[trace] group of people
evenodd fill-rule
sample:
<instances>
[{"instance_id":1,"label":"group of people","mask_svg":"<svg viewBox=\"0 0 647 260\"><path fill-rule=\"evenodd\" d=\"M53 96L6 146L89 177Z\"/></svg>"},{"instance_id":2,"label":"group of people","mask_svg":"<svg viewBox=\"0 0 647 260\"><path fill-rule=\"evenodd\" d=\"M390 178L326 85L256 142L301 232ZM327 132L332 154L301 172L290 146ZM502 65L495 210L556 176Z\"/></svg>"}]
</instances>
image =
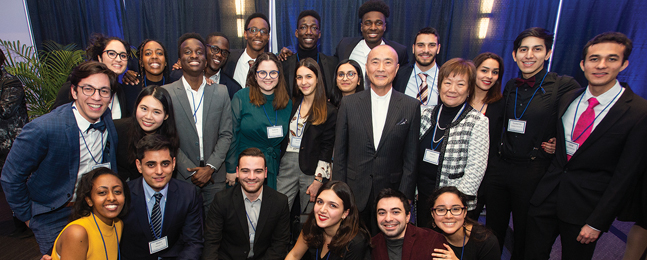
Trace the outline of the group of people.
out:
<instances>
[{"instance_id":1,"label":"group of people","mask_svg":"<svg viewBox=\"0 0 647 260\"><path fill-rule=\"evenodd\" d=\"M615 77L627 67L633 43L624 34L613 32L600 34L584 46L580 65L590 85L583 89L572 77L546 71L544 63L550 56L554 35L536 26L518 34L512 54L521 76L506 83L502 92L503 59L487 51L470 60L455 57L439 65L436 58L441 49L439 32L430 27L419 30L410 47L415 60L409 65L407 47L383 38L390 7L380 1L368 1L358 9L362 36L343 38L332 57L318 51L321 17L315 10L302 11L297 20L297 50L282 49L278 55L266 52L270 29L267 17L257 12L245 20L246 49L230 50L226 35L186 33L178 39L178 62L170 65L164 43L147 39L138 46L136 58L129 55L131 46L119 38L94 35L86 52L89 60L76 67L60 91L53 111L25 125L8 155L0 179L13 214L33 230L41 253L55 259L268 259L366 259L499 259L512 212L514 232L513 259L548 259L556 236L561 235L563 259L591 259L599 236L608 229L615 218L636 222L629 235L625 259L636 259L645 251L647 194L644 184L647 116L647 102ZM295 204L307 217L301 228L291 227L291 210ZM476 222L485 205L487 209L485 226ZM290 232L300 235L291 249Z\"/></svg>"}]
</instances>

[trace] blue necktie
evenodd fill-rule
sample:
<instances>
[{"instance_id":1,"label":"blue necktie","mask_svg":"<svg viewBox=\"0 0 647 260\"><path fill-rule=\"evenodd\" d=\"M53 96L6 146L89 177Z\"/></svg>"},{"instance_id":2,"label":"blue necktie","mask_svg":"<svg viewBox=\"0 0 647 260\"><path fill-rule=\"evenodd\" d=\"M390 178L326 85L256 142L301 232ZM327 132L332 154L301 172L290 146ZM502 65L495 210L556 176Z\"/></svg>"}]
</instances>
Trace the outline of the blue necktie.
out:
<instances>
[{"instance_id":1,"label":"blue necktie","mask_svg":"<svg viewBox=\"0 0 647 260\"><path fill-rule=\"evenodd\" d=\"M154 195L155 199L155 203L152 210L151 215L151 227L154 239L155 238L161 238L161 214L160 201L163 195L161 193L157 193Z\"/></svg>"},{"instance_id":2,"label":"blue necktie","mask_svg":"<svg viewBox=\"0 0 647 260\"><path fill-rule=\"evenodd\" d=\"M88 131L94 128L103 133L106 129L106 126L104 121L100 121L100 122L94 124L90 124L89 128L88 126Z\"/></svg>"}]
</instances>

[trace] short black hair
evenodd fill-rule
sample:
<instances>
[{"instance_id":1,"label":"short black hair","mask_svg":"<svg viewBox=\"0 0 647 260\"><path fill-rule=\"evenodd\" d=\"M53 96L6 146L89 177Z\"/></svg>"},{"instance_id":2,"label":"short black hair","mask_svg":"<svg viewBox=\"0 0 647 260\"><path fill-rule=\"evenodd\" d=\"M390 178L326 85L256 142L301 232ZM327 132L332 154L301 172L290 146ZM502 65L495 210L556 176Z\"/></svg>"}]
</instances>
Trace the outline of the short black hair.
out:
<instances>
[{"instance_id":1,"label":"short black hair","mask_svg":"<svg viewBox=\"0 0 647 260\"><path fill-rule=\"evenodd\" d=\"M582 60L586 61L586 56L588 52L589 47L596 44L608 42L618 43L619 44L624 45L625 48L623 54L623 63L627 61L632 51L633 45L632 40L628 38L625 34L618 32L605 32L597 35L589 41L585 45L582 52Z\"/></svg>"},{"instance_id":2,"label":"short black hair","mask_svg":"<svg viewBox=\"0 0 647 260\"><path fill-rule=\"evenodd\" d=\"M311 16L315 18L319 24L320 28L321 26L321 19L319 13L314 10L303 10L298 16L297 21L297 25L298 27L298 23L303 17L310 16Z\"/></svg>"},{"instance_id":3,"label":"short black hair","mask_svg":"<svg viewBox=\"0 0 647 260\"><path fill-rule=\"evenodd\" d=\"M138 142L136 146L137 154L137 159L141 161L144 157L146 151L158 151L168 149L171 157L174 158L176 157L175 149L173 149L172 144L166 136L159 134L151 134L143 136Z\"/></svg>"},{"instance_id":4,"label":"short black hair","mask_svg":"<svg viewBox=\"0 0 647 260\"><path fill-rule=\"evenodd\" d=\"M523 31L518 35L514 41L514 49L515 53L516 53L521 44L522 40L528 37L536 37L544 40L544 43L548 53L552 48L554 38L554 34L543 28L537 27L533 27L527 29Z\"/></svg>"},{"instance_id":5,"label":"short black hair","mask_svg":"<svg viewBox=\"0 0 647 260\"><path fill-rule=\"evenodd\" d=\"M195 39L201 42L204 47L206 48L206 44L204 39L200 34L193 32L189 33L186 33L181 36L180 37L178 40L178 57L181 57L182 55L181 45L188 39ZM204 53L205 57L206 55L206 50Z\"/></svg>"},{"instance_id":6,"label":"short black hair","mask_svg":"<svg viewBox=\"0 0 647 260\"><path fill-rule=\"evenodd\" d=\"M105 74L108 76L111 90L114 93L117 89L117 75L104 64L100 62L91 60L83 62L74 68L68 78L68 81L70 81L73 89L77 92L77 88L80 81L95 74Z\"/></svg>"},{"instance_id":7,"label":"short black hair","mask_svg":"<svg viewBox=\"0 0 647 260\"><path fill-rule=\"evenodd\" d=\"M362 19L365 14L369 12L376 11L377 11L381 13L386 17L384 18L388 18L390 14L390 9L388 5L385 2L377 0L370 0L372 1L368 1L361 5L358 11L359 18Z\"/></svg>"},{"instance_id":8,"label":"short black hair","mask_svg":"<svg viewBox=\"0 0 647 260\"><path fill-rule=\"evenodd\" d=\"M440 38L438 32L435 28L431 27L425 27L418 31L418 32L414 38L414 46L417 41L417 37L422 34L432 34L436 36L439 42L440 40Z\"/></svg>"},{"instance_id":9,"label":"short black hair","mask_svg":"<svg viewBox=\"0 0 647 260\"><path fill-rule=\"evenodd\" d=\"M271 31L269 19L268 20L267 16L261 13L254 13L247 17L247 18L245 22L245 30L248 29L249 24L253 18L262 18L266 22L268 26L268 30L270 30Z\"/></svg>"},{"instance_id":10,"label":"short black hair","mask_svg":"<svg viewBox=\"0 0 647 260\"><path fill-rule=\"evenodd\" d=\"M206 37L206 41L208 42L212 37L217 37L217 36L225 38L229 43L229 40L227 36L223 33L219 32L213 32L211 33Z\"/></svg>"},{"instance_id":11,"label":"short black hair","mask_svg":"<svg viewBox=\"0 0 647 260\"><path fill-rule=\"evenodd\" d=\"M377 212L377 205L380 200L387 198L397 198L402 202L404 210L406 215L410 214L411 207L406 196L401 192L390 188L387 188L380 191L375 200L376 210Z\"/></svg>"}]
</instances>

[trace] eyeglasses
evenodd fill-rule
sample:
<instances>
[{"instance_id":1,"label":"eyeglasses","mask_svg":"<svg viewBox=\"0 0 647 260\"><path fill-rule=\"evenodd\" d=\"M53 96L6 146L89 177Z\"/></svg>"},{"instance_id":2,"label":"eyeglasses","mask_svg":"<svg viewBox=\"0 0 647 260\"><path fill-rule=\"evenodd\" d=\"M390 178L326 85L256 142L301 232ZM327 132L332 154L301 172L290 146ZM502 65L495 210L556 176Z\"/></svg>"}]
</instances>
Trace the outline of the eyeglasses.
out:
<instances>
[{"instance_id":1,"label":"eyeglasses","mask_svg":"<svg viewBox=\"0 0 647 260\"><path fill-rule=\"evenodd\" d=\"M449 210L450 213L451 212L452 215L457 216L461 215L466 207L462 207L456 206L448 210L447 208L434 208L432 209L436 215L441 216L445 216Z\"/></svg>"},{"instance_id":2,"label":"eyeglasses","mask_svg":"<svg viewBox=\"0 0 647 260\"><path fill-rule=\"evenodd\" d=\"M375 22L368 20L364 21L362 23L363 26L370 27L373 25L380 27L384 25L384 22L380 20L375 21Z\"/></svg>"},{"instance_id":3,"label":"eyeglasses","mask_svg":"<svg viewBox=\"0 0 647 260\"><path fill-rule=\"evenodd\" d=\"M103 98L107 98L111 97L112 91L111 89L107 87L103 87L98 89L90 85L86 85L82 86L78 86L81 88L83 94L89 97L94 95L95 91L99 91L99 96Z\"/></svg>"},{"instance_id":4,"label":"eyeglasses","mask_svg":"<svg viewBox=\"0 0 647 260\"><path fill-rule=\"evenodd\" d=\"M268 75L272 79L276 79L279 75L279 71L275 70L271 70L273 71L258 71L256 72L258 77L261 79L266 79Z\"/></svg>"},{"instance_id":5,"label":"eyeglasses","mask_svg":"<svg viewBox=\"0 0 647 260\"><path fill-rule=\"evenodd\" d=\"M313 33L317 33L319 31L319 27L315 25L310 26L304 25L303 25L298 28L300 31L305 33L306 32L307 32L309 28Z\"/></svg>"},{"instance_id":6,"label":"eyeglasses","mask_svg":"<svg viewBox=\"0 0 647 260\"><path fill-rule=\"evenodd\" d=\"M253 35L254 35L258 32L260 32L261 35L265 36L269 34L269 30L267 29L259 29L255 27L250 27L252 28L248 28L245 30L249 32Z\"/></svg>"},{"instance_id":7,"label":"eyeglasses","mask_svg":"<svg viewBox=\"0 0 647 260\"><path fill-rule=\"evenodd\" d=\"M207 44L208 48L209 46L213 54L216 54L221 53L222 56L226 57L231 53L228 50L222 49L217 46L213 45L211 45Z\"/></svg>"},{"instance_id":8,"label":"eyeglasses","mask_svg":"<svg viewBox=\"0 0 647 260\"><path fill-rule=\"evenodd\" d=\"M110 59L116 59L118 55L118 58L119 56L121 60L127 60L128 58L128 56L126 52L117 53L116 51L112 50L105 50L104 53L108 53L107 54Z\"/></svg>"},{"instance_id":9,"label":"eyeglasses","mask_svg":"<svg viewBox=\"0 0 647 260\"><path fill-rule=\"evenodd\" d=\"M340 72L337 74L337 78L341 80L342 79L345 77L346 77L350 80L354 79L357 74L356 72L350 71L346 73L342 72Z\"/></svg>"}]
</instances>

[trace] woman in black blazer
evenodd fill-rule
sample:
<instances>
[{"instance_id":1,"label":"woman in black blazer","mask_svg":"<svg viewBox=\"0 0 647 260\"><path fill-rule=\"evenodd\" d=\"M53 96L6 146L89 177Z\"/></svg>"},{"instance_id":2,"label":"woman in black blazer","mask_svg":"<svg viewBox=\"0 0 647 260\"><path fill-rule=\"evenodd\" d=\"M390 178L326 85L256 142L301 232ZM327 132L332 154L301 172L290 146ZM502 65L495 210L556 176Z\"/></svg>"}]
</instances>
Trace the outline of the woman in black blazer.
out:
<instances>
[{"instance_id":1,"label":"woman in black blazer","mask_svg":"<svg viewBox=\"0 0 647 260\"><path fill-rule=\"evenodd\" d=\"M327 101L321 71L316 61L310 57L300 61L295 74L295 86L293 96L294 97L288 137L283 140L281 150L281 159L277 184L277 190L288 196L288 203L291 208L297 194L300 190L300 204L303 208L309 201L313 202L318 191L322 185L324 178L329 179L331 175L331 164L335 135L335 129L337 112L335 107Z\"/></svg>"}]
</instances>

